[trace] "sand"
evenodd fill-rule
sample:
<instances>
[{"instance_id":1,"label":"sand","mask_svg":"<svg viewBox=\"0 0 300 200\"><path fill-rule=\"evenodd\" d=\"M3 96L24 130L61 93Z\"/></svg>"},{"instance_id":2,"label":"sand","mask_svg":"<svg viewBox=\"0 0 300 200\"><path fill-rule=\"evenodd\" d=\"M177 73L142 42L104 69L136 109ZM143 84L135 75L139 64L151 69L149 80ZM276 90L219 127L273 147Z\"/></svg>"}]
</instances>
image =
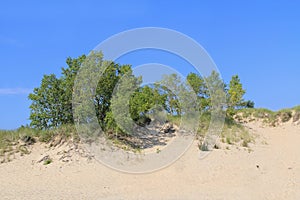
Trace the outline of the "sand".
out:
<instances>
[{"instance_id":1,"label":"sand","mask_svg":"<svg viewBox=\"0 0 300 200\"><path fill-rule=\"evenodd\" d=\"M258 123L247 124L253 133L259 136L255 144L251 144L251 152L245 149L232 146L230 150L214 150L204 159L199 159L199 152L196 141L189 150L174 164L162 170L149 174L136 175L121 173L106 167L94 160L89 160L85 157L76 157L70 162L64 163L56 161L46 166L37 162L46 153L55 154L54 150L49 150L41 144L34 144L31 154L16 159L11 162L0 165L0 182L1 194L0 199L173 199L210 199L214 200L229 199L240 199L295 200L300 199L300 127L289 123L275 128L263 127Z\"/></svg>"}]
</instances>

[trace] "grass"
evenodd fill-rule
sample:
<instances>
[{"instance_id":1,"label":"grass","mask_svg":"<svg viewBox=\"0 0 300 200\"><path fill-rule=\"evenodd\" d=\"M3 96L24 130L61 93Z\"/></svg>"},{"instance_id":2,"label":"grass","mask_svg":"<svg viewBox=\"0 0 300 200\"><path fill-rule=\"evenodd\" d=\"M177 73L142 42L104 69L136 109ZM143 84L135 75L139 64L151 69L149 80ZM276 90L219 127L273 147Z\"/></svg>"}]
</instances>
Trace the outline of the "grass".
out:
<instances>
[{"instance_id":1,"label":"grass","mask_svg":"<svg viewBox=\"0 0 300 200\"><path fill-rule=\"evenodd\" d=\"M272 111L268 109L263 108L253 109L255 108L242 109L236 112L236 117L238 121L245 119L260 120L266 124L272 126L276 126L280 123L284 123L290 121L293 117L294 121L298 121L300 118L300 106L296 106L296 107L288 109L284 109L277 111ZM295 113L294 115L292 114Z\"/></svg>"},{"instance_id":2,"label":"grass","mask_svg":"<svg viewBox=\"0 0 300 200\"><path fill-rule=\"evenodd\" d=\"M23 138L33 138L38 141L42 142L47 143L53 140L58 135L63 138L68 139L72 138L75 142L79 142L79 136L77 135L75 127L72 125L65 125L58 128L49 130L38 130L33 128L27 127L22 126L21 128L14 130L0 130L0 158L2 158L2 160L9 160L8 158L10 154L19 153L21 153L21 155L27 154L31 153L30 152L27 147L27 143L20 145L25 142L21 142Z\"/></svg>"},{"instance_id":3,"label":"grass","mask_svg":"<svg viewBox=\"0 0 300 200\"><path fill-rule=\"evenodd\" d=\"M253 142L254 138L242 125L238 123L234 120L232 118L226 117L224 123L223 129L220 135L220 141L229 145L236 145L244 147L249 147L249 143ZM210 121L211 117L209 113L203 113L200 120L200 123L197 135L201 143L205 137L206 134L210 124Z\"/></svg>"},{"instance_id":4,"label":"grass","mask_svg":"<svg viewBox=\"0 0 300 200\"><path fill-rule=\"evenodd\" d=\"M293 113L291 109L285 109L281 110L276 113L276 116L280 118L283 123L287 122L293 117Z\"/></svg>"},{"instance_id":5,"label":"grass","mask_svg":"<svg viewBox=\"0 0 300 200\"><path fill-rule=\"evenodd\" d=\"M298 106L296 106L291 109L292 110L297 111L295 112L300 112L300 105Z\"/></svg>"},{"instance_id":6,"label":"grass","mask_svg":"<svg viewBox=\"0 0 300 200\"><path fill-rule=\"evenodd\" d=\"M182 117L178 116L167 115L167 120L178 126L180 126L180 125L182 121L181 122L181 118Z\"/></svg>"},{"instance_id":7,"label":"grass","mask_svg":"<svg viewBox=\"0 0 300 200\"><path fill-rule=\"evenodd\" d=\"M238 145L249 149L249 143L254 142L254 137L245 129L243 125L237 122L249 121L248 122L260 120L264 123L271 126L276 126L281 123L285 123L293 119L293 122L300 120L300 105L290 109L283 109L276 112L268 109L262 108L254 109L256 108L249 108L238 110L235 115L235 120L227 116L225 119L224 127L220 136L220 141L229 145ZM210 119L210 113L205 113L201 116L199 129L197 134L200 140L204 138L209 125Z\"/></svg>"},{"instance_id":8,"label":"grass","mask_svg":"<svg viewBox=\"0 0 300 200\"><path fill-rule=\"evenodd\" d=\"M276 112L262 108L257 109L251 108L243 109L236 111L235 120L229 117L226 117L223 129L220 136L220 141L229 145L238 145L242 147L248 148L250 143L254 141L254 137L240 124L236 122L244 119L253 120L261 120L268 125L275 126L280 122L284 123L290 121L291 119L295 122L300 120L300 105L290 109L283 109ZM20 145L20 140L25 137L28 138L33 138L37 141L48 143L58 136L66 140L71 139L75 142L81 141L75 129L74 125L65 125L58 128L47 130L39 130L28 127L24 127L14 130L0 130L0 162L4 160L10 160L12 155L17 152L22 155L31 153L27 148L27 144ZM197 138L202 142L210 125L211 115L207 112L203 112L200 118L199 127L197 131ZM179 126L181 122L181 118L177 116L167 116L167 119L171 122ZM115 140L114 143L123 144L121 140Z\"/></svg>"}]
</instances>

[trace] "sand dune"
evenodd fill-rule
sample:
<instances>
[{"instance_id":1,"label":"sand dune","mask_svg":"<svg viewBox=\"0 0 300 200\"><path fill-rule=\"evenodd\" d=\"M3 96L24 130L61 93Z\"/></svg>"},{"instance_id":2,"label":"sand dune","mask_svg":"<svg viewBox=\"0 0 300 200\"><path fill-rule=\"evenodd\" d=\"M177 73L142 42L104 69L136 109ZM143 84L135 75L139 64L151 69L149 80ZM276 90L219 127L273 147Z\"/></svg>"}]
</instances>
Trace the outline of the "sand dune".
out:
<instances>
[{"instance_id":1,"label":"sand dune","mask_svg":"<svg viewBox=\"0 0 300 200\"><path fill-rule=\"evenodd\" d=\"M85 157L73 157L73 161L64 163L55 161L47 166L37 162L46 153L57 154L58 150L48 150L40 144L35 144L31 154L0 165L0 177L1 199L173 199L214 199L239 199L295 200L300 199L300 127L288 123L275 128L263 127L257 123L247 124L253 133L259 135L255 144L251 145L251 153L244 149L232 146L230 150L214 150L204 159L200 160L196 142L178 161L169 167L151 174L136 175L121 173L108 168L93 160L89 160Z\"/></svg>"}]
</instances>

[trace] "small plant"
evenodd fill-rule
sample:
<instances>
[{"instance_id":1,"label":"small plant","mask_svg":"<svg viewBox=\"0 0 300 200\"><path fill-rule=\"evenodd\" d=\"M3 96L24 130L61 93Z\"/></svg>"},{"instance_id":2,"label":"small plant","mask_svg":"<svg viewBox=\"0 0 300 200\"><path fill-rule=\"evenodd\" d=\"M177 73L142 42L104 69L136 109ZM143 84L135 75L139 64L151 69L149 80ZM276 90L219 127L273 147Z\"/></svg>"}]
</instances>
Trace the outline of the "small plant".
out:
<instances>
[{"instance_id":1,"label":"small plant","mask_svg":"<svg viewBox=\"0 0 300 200\"><path fill-rule=\"evenodd\" d=\"M162 151L158 148L156 150L157 155L158 154Z\"/></svg>"},{"instance_id":2,"label":"small plant","mask_svg":"<svg viewBox=\"0 0 300 200\"><path fill-rule=\"evenodd\" d=\"M230 138L228 136L226 139L226 143L230 145L232 145L233 144Z\"/></svg>"},{"instance_id":3,"label":"small plant","mask_svg":"<svg viewBox=\"0 0 300 200\"><path fill-rule=\"evenodd\" d=\"M27 147L23 145L18 147L18 151L20 152L23 157L24 154L28 154L31 152L26 148Z\"/></svg>"},{"instance_id":4,"label":"small plant","mask_svg":"<svg viewBox=\"0 0 300 200\"><path fill-rule=\"evenodd\" d=\"M48 159L44 160L44 164L43 162L44 165L48 165L52 163L53 162L51 158L46 158Z\"/></svg>"},{"instance_id":5,"label":"small plant","mask_svg":"<svg viewBox=\"0 0 300 200\"><path fill-rule=\"evenodd\" d=\"M280 117L281 121L284 123L289 121L292 117L292 111L288 109L283 109L285 110L281 110L275 115L278 117Z\"/></svg>"},{"instance_id":6,"label":"small plant","mask_svg":"<svg viewBox=\"0 0 300 200\"><path fill-rule=\"evenodd\" d=\"M248 148L249 146L248 141L244 140L243 139L242 146L243 147Z\"/></svg>"}]
</instances>

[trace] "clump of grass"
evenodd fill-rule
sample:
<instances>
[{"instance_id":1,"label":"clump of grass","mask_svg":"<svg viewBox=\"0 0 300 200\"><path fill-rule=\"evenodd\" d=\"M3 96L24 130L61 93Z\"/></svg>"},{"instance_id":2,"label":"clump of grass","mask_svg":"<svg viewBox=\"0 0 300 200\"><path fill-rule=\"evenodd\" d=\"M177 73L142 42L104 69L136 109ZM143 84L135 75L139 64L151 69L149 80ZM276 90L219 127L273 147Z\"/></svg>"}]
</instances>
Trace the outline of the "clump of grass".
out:
<instances>
[{"instance_id":1,"label":"clump of grass","mask_svg":"<svg viewBox=\"0 0 300 200\"><path fill-rule=\"evenodd\" d=\"M288 122L292 117L292 110L288 109L285 109L281 110L276 113L276 117L280 118L283 123Z\"/></svg>"},{"instance_id":2,"label":"clump of grass","mask_svg":"<svg viewBox=\"0 0 300 200\"><path fill-rule=\"evenodd\" d=\"M263 108L253 109L255 108L242 109L238 111L235 117L237 120L238 121L243 121L243 119L249 119L258 120L262 120L262 122L268 125L275 126L277 126L280 122L284 123L290 121L293 117L293 110L299 113L299 117L300 119L300 110L300 106L292 109L283 109L279 111L275 112L268 109ZM299 111L297 111L295 110L299 110Z\"/></svg>"},{"instance_id":3,"label":"clump of grass","mask_svg":"<svg viewBox=\"0 0 300 200\"><path fill-rule=\"evenodd\" d=\"M241 124L237 123L234 119L227 117L226 116L224 124L223 129L220 136L220 141L229 145L239 145L243 147L248 147L249 145L248 144L254 141L254 139L248 131ZM211 117L209 113L204 113L201 117L200 124L197 136L200 141L200 144L204 139L210 124L210 121ZM200 145L200 149L204 149L201 147Z\"/></svg>"},{"instance_id":4,"label":"clump of grass","mask_svg":"<svg viewBox=\"0 0 300 200\"><path fill-rule=\"evenodd\" d=\"M255 111L255 109L251 108L243 108L245 109L241 109L236 112L237 116L236 114L237 117L244 118L248 118L252 116ZM237 114L242 114L240 115Z\"/></svg>"},{"instance_id":5,"label":"clump of grass","mask_svg":"<svg viewBox=\"0 0 300 200\"><path fill-rule=\"evenodd\" d=\"M242 147L248 148L249 147L249 143L248 142L244 140L242 143Z\"/></svg>"},{"instance_id":6,"label":"clump of grass","mask_svg":"<svg viewBox=\"0 0 300 200\"><path fill-rule=\"evenodd\" d=\"M167 119L168 121L173 123L174 124L178 126L180 126L181 122L181 118L182 117L178 116L167 115Z\"/></svg>"},{"instance_id":7,"label":"clump of grass","mask_svg":"<svg viewBox=\"0 0 300 200\"><path fill-rule=\"evenodd\" d=\"M260 109L254 109L254 111L253 115L255 118L262 119L264 123L270 124L274 124L276 119L276 113L268 109L262 108L258 108Z\"/></svg>"},{"instance_id":8,"label":"clump of grass","mask_svg":"<svg viewBox=\"0 0 300 200\"><path fill-rule=\"evenodd\" d=\"M291 109L292 110L294 110L296 112L300 112L300 105L298 106L296 106Z\"/></svg>"},{"instance_id":9,"label":"clump of grass","mask_svg":"<svg viewBox=\"0 0 300 200\"><path fill-rule=\"evenodd\" d=\"M0 130L0 158L4 159L4 160L8 161L7 156L10 154L20 153L22 155L31 153L26 146L31 145L34 141L38 140L38 141L47 143L53 140L57 135L63 138L68 139L72 138L74 142L79 142L80 139L75 129L74 125L64 125L58 128L49 130L39 130L32 128L23 126L15 130ZM24 141L24 138L27 138L28 141Z\"/></svg>"},{"instance_id":10,"label":"clump of grass","mask_svg":"<svg viewBox=\"0 0 300 200\"><path fill-rule=\"evenodd\" d=\"M158 154L162 151L158 148L156 150L157 155Z\"/></svg>"},{"instance_id":11,"label":"clump of grass","mask_svg":"<svg viewBox=\"0 0 300 200\"><path fill-rule=\"evenodd\" d=\"M30 152L26 147L27 146L21 145L23 146L19 146L17 149L17 152L20 152L22 157L24 155L27 154L31 153Z\"/></svg>"},{"instance_id":12,"label":"clump of grass","mask_svg":"<svg viewBox=\"0 0 300 200\"><path fill-rule=\"evenodd\" d=\"M232 137L226 137L226 143L230 145L232 145L233 144L231 138Z\"/></svg>"},{"instance_id":13,"label":"clump of grass","mask_svg":"<svg viewBox=\"0 0 300 200\"><path fill-rule=\"evenodd\" d=\"M47 143L49 142L55 137L59 135L60 136L63 138L68 139L72 138L73 140L78 142L80 140L79 136L76 131L76 129L74 125L62 125L61 127L49 130L40 130L38 135L39 141Z\"/></svg>"}]
</instances>

